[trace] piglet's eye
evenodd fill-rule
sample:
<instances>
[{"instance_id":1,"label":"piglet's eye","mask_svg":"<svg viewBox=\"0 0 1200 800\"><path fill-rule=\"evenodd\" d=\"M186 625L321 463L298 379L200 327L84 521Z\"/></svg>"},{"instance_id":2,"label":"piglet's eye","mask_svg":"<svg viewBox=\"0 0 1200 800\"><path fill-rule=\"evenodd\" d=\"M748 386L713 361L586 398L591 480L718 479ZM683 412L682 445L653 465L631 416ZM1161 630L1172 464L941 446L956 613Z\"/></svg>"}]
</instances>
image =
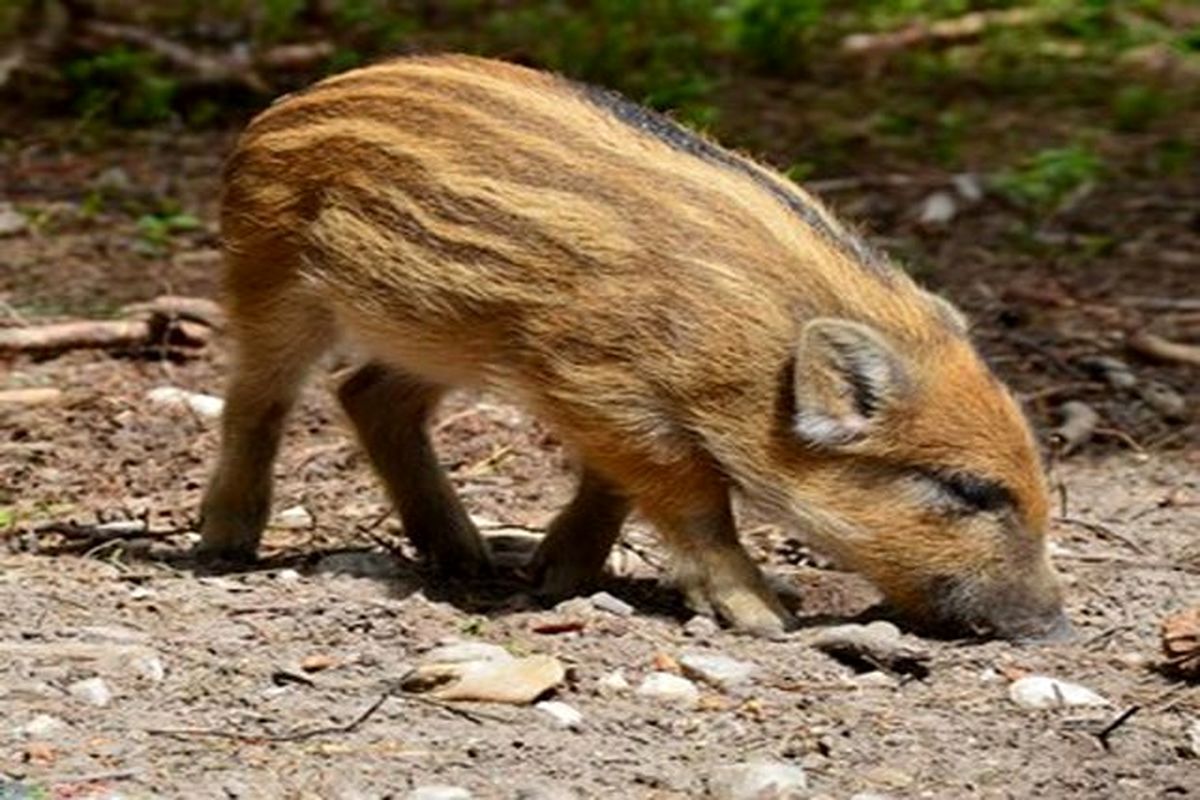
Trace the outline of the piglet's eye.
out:
<instances>
[{"instance_id":1,"label":"piglet's eye","mask_svg":"<svg viewBox=\"0 0 1200 800\"><path fill-rule=\"evenodd\" d=\"M953 497L955 501L974 512L996 511L1013 505L1013 496L1007 488L995 481L966 473L942 473L934 477L944 491Z\"/></svg>"}]
</instances>

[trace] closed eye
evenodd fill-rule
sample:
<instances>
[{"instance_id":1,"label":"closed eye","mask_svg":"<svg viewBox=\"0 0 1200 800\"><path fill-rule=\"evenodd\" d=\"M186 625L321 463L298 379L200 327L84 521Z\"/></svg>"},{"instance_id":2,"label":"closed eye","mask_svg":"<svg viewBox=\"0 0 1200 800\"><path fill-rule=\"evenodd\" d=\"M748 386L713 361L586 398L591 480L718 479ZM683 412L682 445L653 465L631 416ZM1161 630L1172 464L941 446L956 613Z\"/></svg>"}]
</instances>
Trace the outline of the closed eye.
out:
<instances>
[{"instance_id":1,"label":"closed eye","mask_svg":"<svg viewBox=\"0 0 1200 800\"><path fill-rule=\"evenodd\" d=\"M972 513L997 511L1013 507L1014 497L1010 490L999 482L969 473L961 472L942 472L925 472L926 477L934 483L942 494L946 496L962 509Z\"/></svg>"}]
</instances>

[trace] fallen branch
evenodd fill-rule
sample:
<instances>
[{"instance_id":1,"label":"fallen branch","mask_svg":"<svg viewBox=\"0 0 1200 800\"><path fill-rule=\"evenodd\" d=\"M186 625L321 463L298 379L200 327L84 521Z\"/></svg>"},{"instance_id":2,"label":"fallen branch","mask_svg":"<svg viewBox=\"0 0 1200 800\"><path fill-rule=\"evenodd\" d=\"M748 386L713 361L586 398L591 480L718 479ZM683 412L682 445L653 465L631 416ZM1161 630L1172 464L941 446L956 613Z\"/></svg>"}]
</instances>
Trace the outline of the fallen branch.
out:
<instances>
[{"instance_id":1,"label":"fallen branch","mask_svg":"<svg viewBox=\"0 0 1200 800\"><path fill-rule=\"evenodd\" d=\"M271 734L265 733L251 734L215 729L191 728L146 728L144 732L153 735L162 735L180 738L220 738L251 743L300 741L326 735L351 733L371 718L393 695L389 692L383 694L373 703L351 721L343 725L327 726L297 730L282 734Z\"/></svg>"},{"instance_id":2,"label":"fallen branch","mask_svg":"<svg viewBox=\"0 0 1200 800\"><path fill-rule=\"evenodd\" d=\"M17 353L47 355L75 349L134 349L160 345L179 345L187 347L200 347L207 343L208 337L199 329L181 324L173 325L163 318L153 318L149 320L72 321L25 328L0 328L0 354Z\"/></svg>"},{"instance_id":3,"label":"fallen branch","mask_svg":"<svg viewBox=\"0 0 1200 800\"><path fill-rule=\"evenodd\" d=\"M1061 455L1065 456L1090 439L1095 432L1100 421L1099 414L1090 406L1080 401L1069 401L1061 406L1062 423L1049 434L1051 442Z\"/></svg>"},{"instance_id":4,"label":"fallen branch","mask_svg":"<svg viewBox=\"0 0 1200 800\"><path fill-rule=\"evenodd\" d=\"M23 389L0 390L0 408L22 406L42 405L55 403L61 400L63 394L61 390L56 388L27 388Z\"/></svg>"},{"instance_id":5,"label":"fallen branch","mask_svg":"<svg viewBox=\"0 0 1200 800\"><path fill-rule=\"evenodd\" d=\"M175 295L163 295L148 301L129 304L122 308L122 312L125 316L150 318L156 315L164 316L172 319L185 320L205 325L216 330L222 330L226 321L225 312L218 303L210 299Z\"/></svg>"},{"instance_id":6,"label":"fallen branch","mask_svg":"<svg viewBox=\"0 0 1200 800\"><path fill-rule=\"evenodd\" d=\"M1141 331L1127 336L1126 344L1129 349L1138 354L1159 361L1184 363L1194 366L1200 366L1200 346L1174 342L1148 332Z\"/></svg>"},{"instance_id":7,"label":"fallen branch","mask_svg":"<svg viewBox=\"0 0 1200 800\"><path fill-rule=\"evenodd\" d=\"M228 84L241 85L261 94L271 93L270 85L256 72L248 57L234 54L220 58L200 53L180 43L135 26L94 20L89 20L81 23L80 30L85 37L89 36L107 43L127 44L144 49L158 56L174 67L190 74L198 84Z\"/></svg>"},{"instance_id":8,"label":"fallen branch","mask_svg":"<svg viewBox=\"0 0 1200 800\"><path fill-rule=\"evenodd\" d=\"M960 17L930 23L918 22L898 30L882 33L849 35L842 40L841 47L843 52L856 56L882 56L923 45L934 44L946 46L959 44L979 38L988 28L1027 26L1043 22L1048 16L1044 11L1033 8L1018 8L1014 9L973 12Z\"/></svg>"}]
</instances>

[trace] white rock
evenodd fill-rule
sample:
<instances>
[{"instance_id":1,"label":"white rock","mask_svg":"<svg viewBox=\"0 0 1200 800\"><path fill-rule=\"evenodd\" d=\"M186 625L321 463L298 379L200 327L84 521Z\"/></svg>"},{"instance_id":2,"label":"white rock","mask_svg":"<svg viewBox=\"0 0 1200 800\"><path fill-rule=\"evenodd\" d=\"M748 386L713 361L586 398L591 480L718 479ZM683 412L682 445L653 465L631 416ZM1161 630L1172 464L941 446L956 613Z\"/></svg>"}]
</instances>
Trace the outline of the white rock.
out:
<instances>
[{"instance_id":1,"label":"white rock","mask_svg":"<svg viewBox=\"0 0 1200 800\"><path fill-rule=\"evenodd\" d=\"M679 658L680 666L688 676L705 682L722 689L748 682L758 670L757 664L738 660L721 654L694 650L682 652Z\"/></svg>"},{"instance_id":2,"label":"white rock","mask_svg":"<svg viewBox=\"0 0 1200 800\"><path fill-rule=\"evenodd\" d=\"M151 598L155 595L154 591L144 586L132 586L129 591L129 598L135 600L142 600Z\"/></svg>"},{"instance_id":3,"label":"white rock","mask_svg":"<svg viewBox=\"0 0 1200 800\"><path fill-rule=\"evenodd\" d=\"M706 639L718 633L720 629L716 621L707 615L697 614L690 618L683 626L683 633L687 636L700 639Z\"/></svg>"},{"instance_id":4,"label":"white rock","mask_svg":"<svg viewBox=\"0 0 1200 800\"><path fill-rule=\"evenodd\" d=\"M768 761L757 761L720 768L713 773L709 780L709 792L715 800L788 800L804 797L807 787L806 772L800 766Z\"/></svg>"},{"instance_id":5,"label":"white rock","mask_svg":"<svg viewBox=\"0 0 1200 800\"><path fill-rule=\"evenodd\" d=\"M643 697L665 703L685 705L693 705L699 698L700 694L699 690L693 682L685 678L667 672L652 672L642 681L635 693Z\"/></svg>"},{"instance_id":6,"label":"white rock","mask_svg":"<svg viewBox=\"0 0 1200 800\"><path fill-rule=\"evenodd\" d=\"M39 714L20 728L20 732L31 738L40 739L51 739L65 732L70 726L62 719L46 714Z\"/></svg>"},{"instance_id":7,"label":"white rock","mask_svg":"<svg viewBox=\"0 0 1200 800\"><path fill-rule=\"evenodd\" d=\"M960 197L970 203L976 203L983 199L984 195L984 190L978 175L969 172L956 174L952 178L952 185Z\"/></svg>"},{"instance_id":8,"label":"white rock","mask_svg":"<svg viewBox=\"0 0 1200 800\"><path fill-rule=\"evenodd\" d=\"M8 203L0 203L0 237L9 236L14 235L23 231L27 228L28 222L25 216Z\"/></svg>"},{"instance_id":9,"label":"white rock","mask_svg":"<svg viewBox=\"0 0 1200 800\"><path fill-rule=\"evenodd\" d=\"M302 576L297 570L289 568L285 568L278 571L275 575L275 579L283 583L294 583L302 580Z\"/></svg>"},{"instance_id":10,"label":"white rock","mask_svg":"<svg viewBox=\"0 0 1200 800\"><path fill-rule=\"evenodd\" d=\"M340 574L361 578L394 578L400 573L394 558L386 553L371 551L348 551L350 552L335 553L324 557L316 564L316 571L321 573Z\"/></svg>"},{"instance_id":11,"label":"white rock","mask_svg":"<svg viewBox=\"0 0 1200 800\"><path fill-rule=\"evenodd\" d=\"M273 523L275 527L287 529L307 529L313 527L314 519L311 513L304 507L299 504L282 510L277 514Z\"/></svg>"},{"instance_id":12,"label":"white rock","mask_svg":"<svg viewBox=\"0 0 1200 800\"><path fill-rule=\"evenodd\" d=\"M1009 686L1009 695L1011 700L1021 707L1032 709L1043 709L1067 706L1105 706L1110 705L1109 701L1086 687L1046 676L1033 675L1018 679Z\"/></svg>"},{"instance_id":13,"label":"white rock","mask_svg":"<svg viewBox=\"0 0 1200 800\"><path fill-rule=\"evenodd\" d=\"M76 682L67 687L71 695L93 706L104 707L110 704L112 700L112 694L106 683L101 678L95 677Z\"/></svg>"},{"instance_id":14,"label":"white rock","mask_svg":"<svg viewBox=\"0 0 1200 800\"><path fill-rule=\"evenodd\" d=\"M633 606L618 598L606 592L601 591L591 595L589 599L592 605L596 608L623 617L631 616L634 612Z\"/></svg>"},{"instance_id":15,"label":"white rock","mask_svg":"<svg viewBox=\"0 0 1200 800\"><path fill-rule=\"evenodd\" d=\"M1194 720L1188 729L1188 735L1190 748L1194 756L1200 757L1200 719Z\"/></svg>"},{"instance_id":16,"label":"white rock","mask_svg":"<svg viewBox=\"0 0 1200 800\"><path fill-rule=\"evenodd\" d=\"M867 792L863 792L861 793L857 793L851 796L848 800L891 800L890 796Z\"/></svg>"},{"instance_id":17,"label":"white rock","mask_svg":"<svg viewBox=\"0 0 1200 800\"><path fill-rule=\"evenodd\" d=\"M558 701L542 701L535 704L536 708L552 718L557 725L564 728L576 728L582 725L584 718L583 714L572 706L566 703Z\"/></svg>"},{"instance_id":18,"label":"white rock","mask_svg":"<svg viewBox=\"0 0 1200 800\"><path fill-rule=\"evenodd\" d=\"M872 670L858 675L854 676L853 683L861 688L893 688L899 684L898 679L892 675L881 670Z\"/></svg>"},{"instance_id":19,"label":"white rock","mask_svg":"<svg viewBox=\"0 0 1200 800\"><path fill-rule=\"evenodd\" d=\"M428 663L458 663L480 661L510 661L514 658L505 648L491 643L474 641L465 641L445 644L434 648L425 653L422 660Z\"/></svg>"},{"instance_id":20,"label":"white rock","mask_svg":"<svg viewBox=\"0 0 1200 800\"><path fill-rule=\"evenodd\" d=\"M407 796L407 800L471 800L472 796L470 792L464 788L446 785L428 785L415 788Z\"/></svg>"},{"instance_id":21,"label":"white rock","mask_svg":"<svg viewBox=\"0 0 1200 800\"><path fill-rule=\"evenodd\" d=\"M165 407L188 408L198 416L211 419L219 418L223 412L225 402L222 398L207 394L190 392L179 387L167 386L161 386L151 390L146 396L149 401Z\"/></svg>"},{"instance_id":22,"label":"white rock","mask_svg":"<svg viewBox=\"0 0 1200 800\"><path fill-rule=\"evenodd\" d=\"M144 654L131 656L127 662L128 670L141 679L154 683L160 682L165 678L166 672L164 664L157 656Z\"/></svg>"},{"instance_id":23,"label":"white rock","mask_svg":"<svg viewBox=\"0 0 1200 800\"><path fill-rule=\"evenodd\" d=\"M919 222L924 225L935 226L945 225L954 219L957 213L957 203L951 193L943 191L938 191L928 196L923 202L919 214Z\"/></svg>"},{"instance_id":24,"label":"white rock","mask_svg":"<svg viewBox=\"0 0 1200 800\"><path fill-rule=\"evenodd\" d=\"M617 669L599 679L597 684L602 693L618 694L626 692L631 688L629 683L624 674L623 670Z\"/></svg>"}]
</instances>

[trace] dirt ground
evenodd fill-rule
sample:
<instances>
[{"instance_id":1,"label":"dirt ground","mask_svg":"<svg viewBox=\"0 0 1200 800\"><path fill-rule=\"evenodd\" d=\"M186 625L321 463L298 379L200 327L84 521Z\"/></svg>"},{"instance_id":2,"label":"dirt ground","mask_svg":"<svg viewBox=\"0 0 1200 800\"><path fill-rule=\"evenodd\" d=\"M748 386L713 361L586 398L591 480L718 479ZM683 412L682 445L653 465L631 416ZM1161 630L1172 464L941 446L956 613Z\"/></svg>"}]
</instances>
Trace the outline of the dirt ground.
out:
<instances>
[{"instance_id":1,"label":"dirt ground","mask_svg":"<svg viewBox=\"0 0 1200 800\"><path fill-rule=\"evenodd\" d=\"M1165 422L1136 400L1107 389L1075 365L1079 356L1120 351L1119 332L1144 324L1173 324L1128 298L1195 296L1200 203L1195 186L1123 187L1074 211L1094 227L1101 208L1125 218L1134 234L1083 272L1005 248L1002 209L972 211L949 232L926 236L901 209L920 199L918 186L869 187L843 200L890 242L924 248L931 280L974 313L983 350L1026 397L1041 430L1054 426L1059 401L1082 397L1101 409L1107 434L1053 469L1063 489L1054 547L1080 637L1072 643L1041 647L929 641L929 676L917 680L855 671L808 646L815 629L871 610L878 598L857 577L827 568L784 531L746 519L746 539L774 574L793 589L804 627L779 642L683 627L690 614L660 579L661 556L643 523L631 523L605 589L636 608L624 617L579 602L543 609L516 579L450 586L433 579L395 549L399 530L321 380L314 381L291 422L277 473L276 511L301 505L313 518L311 527L271 527L261 567L235 574L208 574L187 558L198 498L218 440L213 420L148 402L147 392L164 384L220 395L227 353L221 338L195 354L73 352L52 358L0 360L0 389L49 386L65 392L56 404L0 409L0 797L131 797L352 798L403 797L412 786L451 783L484 798L544 797L681 798L702 797L715 768L761 757L805 766L813 797L1027 798L1188 797L1200 795L1200 760L1187 731L1200 720L1200 689L1159 672L1159 620L1200 600L1200 456L1196 444L1197 374L1186 367L1133 362L1139 376L1165 382L1191 402L1189 417ZM0 239L0 325L114 313L121 304L167 293L212 296L216 283L215 177L228 136L132 136L118 148L76 152L36 139L4 156L0 194L29 216L31 229ZM491 397L460 396L447 406L436 429L440 453L470 509L491 533L541 527L568 495L570 471L551 434ZM570 667L556 696L584 714L582 726L564 731L535 708L475 704L447 707L396 695L390 688L431 646L449 638L489 641L519 653L551 653ZM620 669L632 684L689 648L717 652L757 664L755 680L729 692L707 687L697 708L671 707L603 687L601 679ZM1080 682L1108 699L1107 707L1029 711L1008 699L1007 683L1028 672ZM155 243L136 227L137 215L162 196L197 214L204 225ZM84 702L67 688L98 675L113 693L103 708ZM147 531L118 540L93 536L96 523L142 520ZM1103 741L1096 733L1131 707L1138 709Z\"/></svg>"}]
</instances>

